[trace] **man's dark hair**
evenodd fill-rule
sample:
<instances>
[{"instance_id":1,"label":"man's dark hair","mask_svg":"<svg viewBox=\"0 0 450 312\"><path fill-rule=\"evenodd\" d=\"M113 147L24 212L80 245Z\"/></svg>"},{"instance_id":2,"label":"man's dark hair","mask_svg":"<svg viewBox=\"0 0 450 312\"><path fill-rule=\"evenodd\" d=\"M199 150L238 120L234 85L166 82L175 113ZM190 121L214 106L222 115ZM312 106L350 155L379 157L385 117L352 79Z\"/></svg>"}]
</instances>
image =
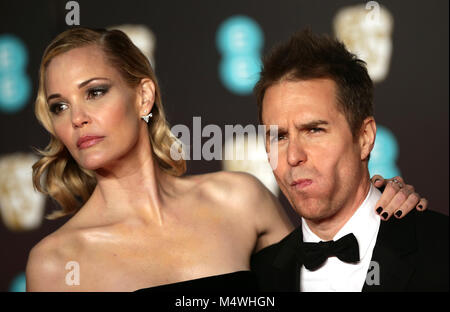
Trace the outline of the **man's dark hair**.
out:
<instances>
[{"instance_id":1,"label":"man's dark hair","mask_svg":"<svg viewBox=\"0 0 450 312\"><path fill-rule=\"evenodd\" d=\"M368 74L365 62L359 59L345 48L344 44L327 35L316 35L307 29L292 35L289 40L276 46L263 60L263 66L259 80L254 89L257 99L259 121L262 123L262 104L265 92L269 87L282 81L296 81L320 78L331 78L336 84L338 109L344 113L354 137L358 132L365 118L373 115L373 84Z\"/></svg>"}]
</instances>

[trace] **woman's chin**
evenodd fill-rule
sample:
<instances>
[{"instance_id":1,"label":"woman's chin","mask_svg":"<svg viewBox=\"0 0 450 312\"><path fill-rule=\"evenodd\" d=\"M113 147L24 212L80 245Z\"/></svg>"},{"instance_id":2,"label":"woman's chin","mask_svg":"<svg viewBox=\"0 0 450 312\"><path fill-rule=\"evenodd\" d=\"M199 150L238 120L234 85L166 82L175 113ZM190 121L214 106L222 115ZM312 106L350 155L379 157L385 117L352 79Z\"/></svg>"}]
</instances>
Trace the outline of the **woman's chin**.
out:
<instances>
[{"instance_id":1,"label":"woman's chin","mask_svg":"<svg viewBox=\"0 0 450 312\"><path fill-rule=\"evenodd\" d=\"M89 170L94 171L102 168L105 167L106 163L104 160L101 160L98 159L94 160L84 160L79 163L80 166L87 170Z\"/></svg>"}]
</instances>

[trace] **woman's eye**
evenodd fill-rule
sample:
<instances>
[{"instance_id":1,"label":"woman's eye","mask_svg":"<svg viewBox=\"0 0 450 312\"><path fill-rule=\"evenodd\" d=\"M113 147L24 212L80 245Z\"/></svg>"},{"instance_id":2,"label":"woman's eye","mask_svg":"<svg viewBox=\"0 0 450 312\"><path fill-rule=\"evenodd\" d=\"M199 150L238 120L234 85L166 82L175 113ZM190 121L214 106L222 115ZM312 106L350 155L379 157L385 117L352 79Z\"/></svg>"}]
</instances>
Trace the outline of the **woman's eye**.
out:
<instances>
[{"instance_id":1,"label":"woman's eye","mask_svg":"<svg viewBox=\"0 0 450 312\"><path fill-rule=\"evenodd\" d=\"M63 110L65 110L61 107L67 106L66 104L62 103L55 103L50 106L50 110L53 114L57 115Z\"/></svg>"},{"instance_id":2,"label":"woman's eye","mask_svg":"<svg viewBox=\"0 0 450 312\"><path fill-rule=\"evenodd\" d=\"M98 88L93 88L88 90L87 93L87 98L90 99L94 99L104 95L105 94L106 94L109 88L105 87L96 87Z\"/></svg>"}]
</instances>

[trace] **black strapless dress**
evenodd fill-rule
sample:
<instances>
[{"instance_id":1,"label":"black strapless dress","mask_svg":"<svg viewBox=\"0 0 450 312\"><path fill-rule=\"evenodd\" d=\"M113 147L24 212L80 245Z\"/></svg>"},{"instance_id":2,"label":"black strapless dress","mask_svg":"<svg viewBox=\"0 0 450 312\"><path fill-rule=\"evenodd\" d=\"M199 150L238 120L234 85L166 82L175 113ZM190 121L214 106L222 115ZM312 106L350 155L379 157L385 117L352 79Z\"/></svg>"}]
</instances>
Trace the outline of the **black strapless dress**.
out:
<instances>
[{"instance_id":1,"label":"black strapless dress","mask_svg":"<svg viewBox=\"0 0 450 312\"><path fill-rule=\"evenodd\" d=\"M250 271L239 271L235 272L211 276L190 280L140 289L136 291L137 293L148 292L180 292L178 293L194 292L254 292L258 291L256 275Z\"/></svg>"}]
</instances>

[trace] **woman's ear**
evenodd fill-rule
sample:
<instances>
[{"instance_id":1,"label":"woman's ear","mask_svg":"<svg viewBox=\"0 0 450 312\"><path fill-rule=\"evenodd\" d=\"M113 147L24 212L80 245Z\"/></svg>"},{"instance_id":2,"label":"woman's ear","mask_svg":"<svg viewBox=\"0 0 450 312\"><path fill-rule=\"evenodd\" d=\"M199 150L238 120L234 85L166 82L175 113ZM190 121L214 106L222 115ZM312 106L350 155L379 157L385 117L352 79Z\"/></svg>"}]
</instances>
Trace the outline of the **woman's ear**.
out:
<instances>
[{"instance_id":1,"label":"woman's ear","mask_svg":"<svg viewBox=\"0 0 450 312\"><path fill-rule=\"evenodd\" d=\"M361 160L364 160L368 158L374 146L376 135L376 124L375 119L371 116L366 118L363 122L360 133L359 140L361 155Z\"/></svg>"},{"instance_id":2,"label":"woman's ear","mask_svg":"<svg viewBox=\"0 0 450 312\"><path fill-rule=\"evenodd\" d=\"M141 80L139 87L138 100L139 109L139 113L142 117L142 115L146 115L152 110L155 100L155 86L154 82L150 79L149 78L145 78Z\"/></svg>"}]
</instances>

